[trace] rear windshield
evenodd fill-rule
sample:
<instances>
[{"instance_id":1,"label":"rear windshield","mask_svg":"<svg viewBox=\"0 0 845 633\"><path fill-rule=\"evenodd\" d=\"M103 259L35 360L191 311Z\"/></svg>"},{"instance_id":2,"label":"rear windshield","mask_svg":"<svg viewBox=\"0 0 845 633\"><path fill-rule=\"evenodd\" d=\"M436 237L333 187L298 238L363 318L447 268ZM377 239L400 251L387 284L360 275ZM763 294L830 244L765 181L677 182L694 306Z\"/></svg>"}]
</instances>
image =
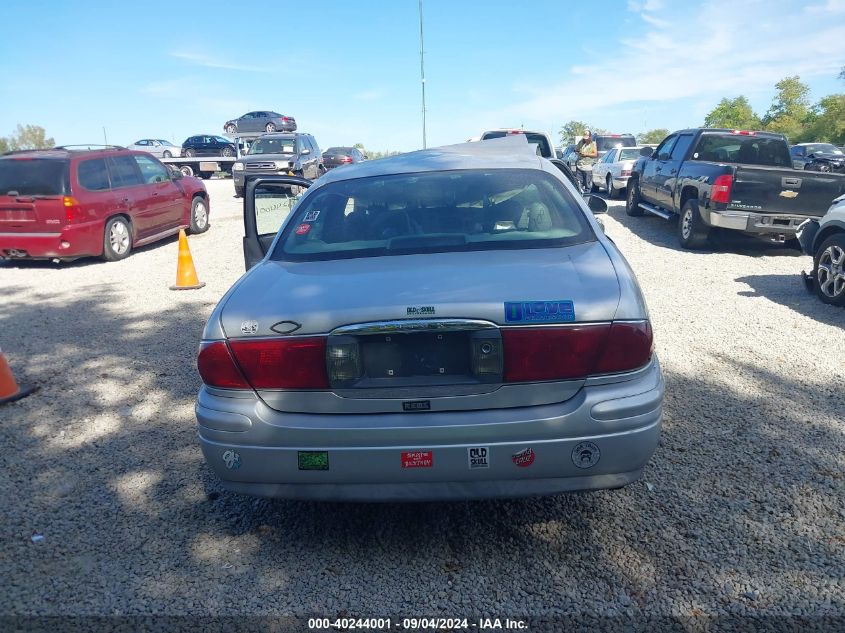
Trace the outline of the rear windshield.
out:
<instances>
[{"instance_id":1,"label":"rear windshield","mask_svg":"<svg viewBox=\"0 0 845 633\"><path fill-rule=\"evenodd\" d=\"M481 140L486 140L505 137L517 134L521 134L525 136L529 144L533 145L537 154L549 158L555 156L554 151L544 134L525 132L494 131L483 133Z\"/></svg>"},{"instance_id":2,"label":"rear windshield","mask_svg":"<svg viewBox=\"0 0 845 633\"><path fill-rule=\"evenodd\" d=\"M249 155L266 154L295 154L295 138L291 137L289 138L260 138L253 142L248 153Z\"/></svg>"},{"instance_id":3,"label":"rear windshield","mask_svg":"<svg viewBox=\"0 0 845 633\"><path fill-rule=\"evenodd\" d=\"M556 177L539 170L500 169L456 171L394 175L336 181L305 195L285 228L273 254L274 260L305 261L437 252L558 247L594 240L594 235L580 206Z\"/></svg>"},{"instance_id":4,"label":"rear windshield","mask_svg":"<svg viewBox=\"0 0 845 633\"><path fill-rule=\"evenodd\" d=\"M636 146L636 142L634 136L607 136L597 135L595 138L598 152L605 152L616 147L632 147Z\"/></svg>"},{"instance_id":5,"label":"rear windshield","mask_svg":"<svg viewBox=\"0 0 845 633\"><path fill-rule=\"evenodd\" d=\"M348 147L331 147L323 152L323 154L352 154L352 148Z\"/></svg>"},{"instance_id":6,"label":"rear windshield","mask_svg":"<svg viewBox=\"0 0 845 633\"><path fill-rule=\"evenodd\" d=\"M634 160L639 158L640 154L638 149L622 149L619 156L618 160Z\"/></svg>"},{"instance_id":7,"label":"rear windshield","mask_svg":"<svg viewBox=\"0 0 845 633\"><path fill-rule=\"evenodd\" d=\"M693 160L767 166L791 167L792 163L786 142L781 138L775 138L751 136L728 134L705 134L701 138L692 156Z\"/></svg>"},{"instance_id":8,"label":"rear windshield","mask_svg":"<svg viewBox=\"0 0 845 633\"><path fill-rule=\"evenodd\" d=\"M16 191L18 195L69 195L69 177L68 160L29 158L5 158L0 161L0 195L6 195L11 191Z\"/></svg>"}]
</instances>

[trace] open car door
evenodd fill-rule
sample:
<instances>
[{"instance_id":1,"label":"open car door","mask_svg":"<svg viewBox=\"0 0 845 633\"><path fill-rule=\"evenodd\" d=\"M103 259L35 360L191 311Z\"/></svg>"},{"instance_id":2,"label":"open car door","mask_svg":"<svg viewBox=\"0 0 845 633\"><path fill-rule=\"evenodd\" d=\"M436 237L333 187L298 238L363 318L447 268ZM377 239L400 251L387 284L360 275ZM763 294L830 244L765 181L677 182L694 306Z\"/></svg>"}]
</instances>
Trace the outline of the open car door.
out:
<instances>
[{"instance_id":1,"label":"open car door","mask_svg":"<svg viewBox=\"0 0 845 633\"><path fill-rule=\"evenodd\" d=\"M243 244L245 267L248 270L264 258L276 236L304 191L312 184L311 180L293 176L264 176L247 180L244 195L244 233Z\"/></svg>"}]
</instances>

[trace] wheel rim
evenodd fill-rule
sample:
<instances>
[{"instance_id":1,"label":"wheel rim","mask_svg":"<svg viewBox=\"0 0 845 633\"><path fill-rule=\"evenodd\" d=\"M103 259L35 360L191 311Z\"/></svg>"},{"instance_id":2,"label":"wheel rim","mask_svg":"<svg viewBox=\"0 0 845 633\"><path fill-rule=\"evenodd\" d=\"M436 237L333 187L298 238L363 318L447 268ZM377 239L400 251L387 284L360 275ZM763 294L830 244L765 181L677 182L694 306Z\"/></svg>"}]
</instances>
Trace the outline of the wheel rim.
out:
<instances>
[{"instance_id":1,"label":"wheel rim","mask_svg":"<svg viewBox=\"0 0 845 633\"><path fill-rule=\"evenodd\" d=\"M121 221L117 221L112 223L109 233L109 240L112 251L116 254L120 255L125 254L129 247L129 233L127 225Z\"/></svg>"},{"instance_id":2,"label":"wheel rim","mask_svg":"<svg viewBox=\"0 0 845 633\"><path fill-rule=\"evenodd\" d=\"M194 208L194 223L197 228L201 230L205 228L208 220L208 210L204 202L200 200L198 200Z\"/></svg>"},{"instance_id":3,"label":"wheel rim","mask_svg":"<svg viewBox=\"0 0 845 633\"><path fill-rule=\"evenodd\" d=\"M233 153L231 149L229 148L224 148L223 152L223 156L224 156L228 157L233 155Z\"/></svg>"},{"instance_id":4,"label":"wheel rim","mask_svg":"<svg viewBox=\"0 0 845 633\"><path fill-rule=\"evenodd\" d=\"M692 209L689 207L682 217L682 226L681 228L683 239L689 239L692 227Z\"/></svg>"},{"instance_id":5,"label":"wheel rim","mask_svg":"<svg viewBox=\"0 0 845 633\"><path fill-rule=\"evenodd\" d=\"M193 171L188 165L180 167L180 170L184 176L193 176Z\"/></svg>"},{"instance_id":6,"label":"wheel rim","mask_svg":"<svg viewBox=\"0 0 845 633\"><path fill-rule=\"evenodd\" d=\"M170 152L168 151L166 151L163 153L163 157L166 158L171 158L172 156Z\"/></svg>"},{"instance_id":7,"label":"wheel rim","mask_svg":"<svg viewBox=\"0 0 845 633\"><path fill-rule=\"evenodd\" d=\"M820 289L824 295L830 298L837 298L845 292L845 250L841 247L837 245L830 245L822 254L819 258L817 270L817 278Z\"/></svg>"},{"instance_id":8,"label":"wheel rim","mask_svg":"<svg viewBox=\"0 0 845 633\"><path fill-rule=\"evenodd\" d=\"M231 125L227 127L226 131L231 134L235 132L236 130L234 126L232 125Z\"/></svg>"},{"instance_id":9,"label":"wheel rim","mask_svg":"<svg viewBox=\"0 0 845 633\"><path fill-rule=\"evenodd\" d=\"M268 133L273 132L276 130L275 125L271 123L268 123L265 128Z\"/></svg>"}]
</instances>

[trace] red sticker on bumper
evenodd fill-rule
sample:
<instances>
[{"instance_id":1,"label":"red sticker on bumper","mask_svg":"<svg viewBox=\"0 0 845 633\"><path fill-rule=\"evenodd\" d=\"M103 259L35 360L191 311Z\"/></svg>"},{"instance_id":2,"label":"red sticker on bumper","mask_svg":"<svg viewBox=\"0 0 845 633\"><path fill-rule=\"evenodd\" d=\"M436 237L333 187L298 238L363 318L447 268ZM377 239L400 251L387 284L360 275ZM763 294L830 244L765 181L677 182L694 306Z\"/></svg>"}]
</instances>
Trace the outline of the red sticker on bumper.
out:
<instances>
[{"instance_id":1,"label":"red sticker on bumper","mask_svg":"<svg viewBox=\"0 0 845 633\"><path fill-rule=\"evenodd\" d=\"M402 464L402 468L431 468L433 465L433 451L409 451L401 453Z\"/></svg>"},{"instance_id":2,"label":"red sticker on bumper","mask_svg":"<svg viewBox=\"0 0 845 633\"><path fill-rule=\"evenodd\" d=\"M515 465L519 467L527 467L532 465L535 459L535 454L532 448L526 448L512 455L512 460Z\"/></svg>"}]
</instances>

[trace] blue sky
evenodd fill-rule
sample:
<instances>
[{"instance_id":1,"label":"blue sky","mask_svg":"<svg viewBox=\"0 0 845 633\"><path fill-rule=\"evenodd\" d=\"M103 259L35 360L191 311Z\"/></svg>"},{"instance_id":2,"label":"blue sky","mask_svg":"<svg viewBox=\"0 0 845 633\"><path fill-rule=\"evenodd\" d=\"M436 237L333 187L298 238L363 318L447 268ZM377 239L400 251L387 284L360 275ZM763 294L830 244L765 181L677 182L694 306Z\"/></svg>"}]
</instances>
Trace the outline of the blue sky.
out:
<instances>
[{"instance_id":1,"label":"blue sky","mask_svg":"<svg viewBox=\"0 0 845 633\"><path fill-rule=\"evenodd\" d=\"M300 130L313 133L322 147L362 142L370 149L412 150L421 147L418 0L323 0L318 3L265 2L266 14L252 16L236 2L149 0L142 2L2 0L4 27L0 47L0 135L10 134L18 123L40 125L61 144L103 142L103 126L111 143L129 143L141 137L162 137L178 143L195 133L222 133L223 122L254 109L272 109L296 117ZM489 128L518 125L555 132L572 118L617 132L637 132L658 127L673 129L698 125L721 97L745 94L760 115L769 107L777 79L798 73L811 87L813 100L845 88L837 75L845 60L845 0L705 0L697 2L662 0L606 0L598 4L557 0L424 0L425 56L428 146L460 142Z\"/></svg>"}]
</instances>

